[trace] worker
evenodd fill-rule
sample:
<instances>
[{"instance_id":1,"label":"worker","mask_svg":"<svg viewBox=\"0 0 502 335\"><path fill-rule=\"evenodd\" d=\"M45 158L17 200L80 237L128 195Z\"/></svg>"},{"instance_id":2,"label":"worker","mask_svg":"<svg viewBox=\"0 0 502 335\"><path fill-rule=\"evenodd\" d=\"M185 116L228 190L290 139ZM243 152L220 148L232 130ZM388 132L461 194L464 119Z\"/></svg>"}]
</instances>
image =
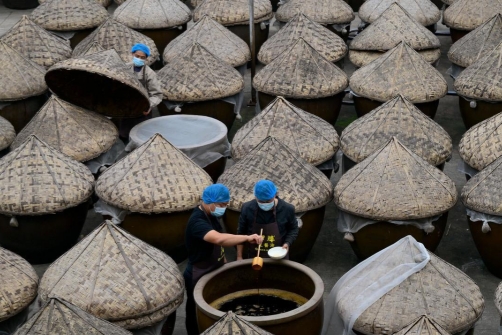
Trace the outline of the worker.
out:
<instances>
[{"instance_id":1,"label":"worker","mask_svg":"<svg viewBox=\"0 0 502 335\"><path fill-rule=\"evenodd\" d=\"M232 247L245 242L252 244L259 244L263 241L260 236L256 234L244 235L237 235L222 233L222 228L217 218L222 217L230 200L230 196L228 188L222 184L214 184L204 189L202 196L202 203L194 209L187 225L185 237L185 241L188 252L188 263L184 273L185 286L187 291L186 314L186 328L189 335L199 334L196 317L196 310L193 292L197 281L204 275L215 270L223 265L225 261L225 256L223 247Z\"/></svg>"},{"instance_id":2,"label":"worker","mask_svg":"<svg viewBox=\"0 0 502 335\"><path fill-rule=\"evenodd\" d=\"M255 184L254 191L255 200L252 200L243 204L239 220L238 230L237 234L259 234L263 228L263 243L260 250L260 257L264 258L268 258L268 250L274 247L281 246L288 251L286 258L289 258L289 253L289 249L298 236L299 229L294 206L277 197L277 189L274 183L268 180L260 180ZM246 243L237 245L237 260L256 257L257 253L257 247Z\"/></svg>"}]
</instances>

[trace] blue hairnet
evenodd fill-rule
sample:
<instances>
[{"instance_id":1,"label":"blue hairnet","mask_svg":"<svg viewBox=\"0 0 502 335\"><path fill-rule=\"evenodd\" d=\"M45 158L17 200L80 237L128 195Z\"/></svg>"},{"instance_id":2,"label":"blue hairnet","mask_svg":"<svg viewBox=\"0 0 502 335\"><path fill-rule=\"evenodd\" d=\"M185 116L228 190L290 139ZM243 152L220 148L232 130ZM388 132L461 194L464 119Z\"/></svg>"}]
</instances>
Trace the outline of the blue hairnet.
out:
<instances>
[{"instance_id":1,"label":"blue hairnet","mask_svg":"<svg viewBox=\"0 0 502 335\"><path fill-rule=\"evenodd\" d=\"M131 50L131 53L133 53L137 51L141 51L145 53L148 58L150 55L150 50L148 46L144 44L140 43L138 43L134 45Z\"/></svg>"},{"instance_id":2,"label":"blue hairnet","mask_svg":"<svg viewBox=\"0 0 502 335\"><path fill-rule=\"evenodd\" d=\"M266 180L259 180L255 185L254 190L254 194L257 199L261 201L266 201L271 199L274 198L277 192L277 189L275 185L272 181Z\"/></svg>"},{"instance_id":3,"label":"blue hairnet","mask_svg":"<svg viewBox=\"0 0 502 335\"><path fill-rule=\"evenodd\" d=\"M225 185L221 184L213 184L204 189L202 197L203 202L207 204L218 203L222 203L229 202L230 200L230 195L229 190Z\"/></svg>"}]
</instances>

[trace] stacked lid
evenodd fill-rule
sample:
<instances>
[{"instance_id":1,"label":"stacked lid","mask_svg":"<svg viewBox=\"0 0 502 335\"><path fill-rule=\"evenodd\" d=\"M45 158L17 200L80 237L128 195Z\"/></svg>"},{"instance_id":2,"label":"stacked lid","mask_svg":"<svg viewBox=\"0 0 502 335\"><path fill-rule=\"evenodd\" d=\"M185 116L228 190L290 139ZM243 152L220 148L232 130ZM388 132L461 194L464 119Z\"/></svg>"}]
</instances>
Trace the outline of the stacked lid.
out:
<instances>
[{"instance_id":1,"label":"stacked lid","mask_svg":"<svg viewBox=\"0 0 502 335\"><path fill-rule=\"evenodd\" d=\"M448 87L446 81L442 75L421 56L406 43L402 42L374 61L354 72L350 80L350 86L355 94L371 99L384 102L394 98L397 94L401 94L413 103L421 103L435 101L446 95Z\"/></svg>"},{"instance_id":2,"label":"stacked lid","mask_svg":"<svg viewBox=\"0 0 502 335\"><path fill-rule=\"evenodd\" d=\"M33 134L53 148L80 162L84 162L92 159L109 150L116 141L118 137L118 132L113 122L98 114L73 105L58 98L52 94L50 99L30 121L17 136L15 140L12 144L11 149L21 146L28 137Z\"/></svg>"},{"instance_id":3,"label":"stacked lid","mask_svg":"<svg viewBox=\"0 0 502 335\"><path fill-rule=\"evenodd\" d=\"M347 51L347 47L344 41L337 35L321 25L311 20L303 13L298 13L282 28L262 45L258 54L258 58L263 64L268 64L283 53L291 49L299 38L303 38L311 46L325 58L331 62L336 62L343 58Z\"/></svg>"},{"instance_id":4,"label":"stacked lid","mask_svg":"<svg viewBox=\"0 0 502 335\"><path fill-rule=\"evenodd\" d=\"M180 26L191 20L191 11L184 3L179 0L128 0L125 4L118 7L115 11L113 16L114 20L134 29L159 29Z\"/></svg>"},{"instance_id":5,"label":"stacked lid","mask_svg":"<svg viewBox=\"0 0 502 335\"><path fill-rule=\"evenodd\" d=\"M258 327L235 314L231 311L229 311L219 320L212 326L202 333L201 335L239 335L243 334L248 335L272 335L272 334Z\"/></svg>"},{"instance_id":6,"label":"stacked lid","mask_svg":"<svg viewBox=\"0 0 502 335\"><path fill-rule=\"evenodd\" d=\"M73 58L77 58L81 56L89 55L95 53L105 51L105 47L104 49L97 41L94 41L86 46L82 51L81 49L81 54L78 56L72 55Z\"/></svg>"},{"instance_id":7,"label":"stacked lid","mask_svg":"<svg viewBox=\"0 0 502 335\"><path fill-rule=\"evenodd\" d=\"M294 0L289 0L278 8L276 15L276 19L279 21L286 22L294 18L299 13L303 13L314 21L324 25L329 24L346 24L351 22L355 17L351 7L344 0L322 0L316 1Z\"/></svg>"},{"instance_id":8,"label":"stacked lid","mask_svg":"<svg viewBox=\"0 0 502 335\"><path fill-rule=\"evenodd\" d=\"M201 19L186 31L169 43L165 49L163 55L164 63L170 63L186 53L196 42L205 48L215 56L233 67L237 67L246 64L251 58L250 50L246 42L213 19L205 14Z\"/></svg>"},{"instance_id":9,"label":"stacked lid","mask_svg":"<svg viewBox=\"0 0 502 335\"><path fill-rule=\"evenodd\" d=\"M454 182L449 177L404 146L397 138L393 137L387 144L376 151L367 158L344 174L336 186L334 192L335 203L343 211L359 216L375 220L387 221L392 220L409 220L433 217L446 212L454 206L457 200L457 194Z\"/></svg>"},{"instance_id":10,"label":"stacked lid","mask_svg":"<svg viewBox=\"0 0 502 335\"><path fill-rule=\"evenodd\" d=\"M229 187L232 196L228 208L238 212L244 203L253 199L253 189L256 182L262 179L272 180L277 186L281 198L294 206L297 213L315 209L326 205L332 199L333 188L328 178L315 167L300 157L299 153L292 150L273 137L267 137L248 154L242 159L223 173L217 181Z\"/></svg>"},{"instance_id":11,"label":"stacked lid","mask_svg":"<svg viewBox=\"0 0 502 335\"><path fill-rule=\"evenodd\" d=\"M440 44L439 38L422 25L397 3L392 3L375 21L355 37L350 45L349 59L357 66L361 67L366 65L370 62L379 57L385 52L395 47L397 41L404 41L426 59L429 63L433 63L439 59L441 55Z\"/></svg>"},{"instance_id":12,"label":"stacked lid","mask_svg":"<svg viewBox=\"0 0 502 335\"><path fill-rule=\"evenodd\" d=\"M467 0L456 0L452 5L445 9L443 16L444 24L451 28L459 30L472 30L478 27L493 17L494 14L502 12L502 0L479 0L475 1Z\"/></svg>"},{"instance_id":13,"label":"stacked lid","mask_svg":"<svg viewBox=\"0 0 502 335\"><path fill-rule=\"evenodd\" d=\"M253 80L253 85L255 89L261 92L277 96L283 96L287 98L308 99L322 98L335 95L343 91L348 85L348 79L346 75L342 70L326 59L309 44L303 38L299 38L289 50L284 52L261 70L256 75Z\"/></svg>"},{"instance_id":14,"label":"stacked lid","mask_svg":"<svg viewBox=\"0 0 502 335\"><path fill-rule=\"evenodd\" d=\"M9 147L14 140L16 136L15 130L11 123L7 120L4 118L0 116L0 150L3 150Z\"/></svg>"},{"instance_id":15,"label":"stacked lid","mask_svg":"<svg viewBox=\"0 0 502 335\"><path fill-rule=\"evenodd\" d=\"M0 322L1 322L17 314L27 307L35 298L37 294L38 277L33 268L29 263L18 255L10 251L0 247L0 277Z\"/></svg>"},{"instance_id":16,"label":"stacked lid","mask_svg":"<svg viewBox=\"0 0 502 335\"><path fill-rule=\"evenodd\" d=\"M96 185L96 193L102 200L111 205L134 212L145 213L156 213L185 211L196 207L200 202L200 197L204 189L213 183L206 172L160 135L156 134L131 153L105 171L99 178Z\"/></svg>"},{"instance_id":17,"label":"stacked lid","mask_svg":"<svg viewBox=\"0 0 502 335\"><path fill-rule=\"evenodd\" d=\"M243 158L265 139L270 136L275 138L291 149L296 152L304 159L312 165L318 165L332 158L338 150L339 144L339 138L333 126L324 120L293 105L281 97L278 97L261 112L239 129L235 135L232 142L232 158L237 161Z\"/></svg>"},{"instance_id":18,"label":"stacked lid","mask_svg":"<svg viewBox=\"0 0 502 335\"><path fill-rule=\"evenodd\" d=\"M400 95L353 122L343 130L341 138L341 149L348 158L357 163L362 161L386 144L390 138L395 137L409 149L432 165L437 166L448 160L452 153L452 139L442 127L423 113L403 96Z\"/></svg>"},{"instance_id":19,"label":"stacked lid","mask_svg":"<svg viewBox=\"0 0 502 335\"><path fill-rule=\"evenodd\" d=\"M49 266L41 280L39 288L40 299L44 302L55 296L72 304L99 318L108 320L118 326L128 329L142 328L157 323L175 311L183 303L184 287L184 280L175 262L166 254L131 235L107 220L61 257Z\"/></svg>"},{"instance_id":20,"label":"stacked lid","mask_svg":"<svg viewBox=\"0 0 502 335\"><path fill-rule=\"evenodd\" d=\"M94 0L97 2L102 5L102 6L107 7L112 3L112 0ZM51 0L38 0L39 4L45 3L46 2Z\"/></svg>"},{"instance_id":21,"label":"stacked lid","mask_svg":"<svg viewBox=\"0 0 502 335\"><path fill-rule=\"evenodd\" d=\"M249 0L205 0L193 11L193 20L196 22L200 20L204 15L208 15L224 26L241 25L245 25L249 23ZM273 17L272 6L270 0L254 0L254 22L257 23L271 19Z\"/></svg>"},{"instance_id":22,"label":"stacked lid","mask_svg":"<svg viewBox=\"0 0 502 335\"><path fill-rule=\"evenodd\" d=\"M234 95L243 90L244 86L244 81L242 75L235 69L212 54L200 44L196 43L190 49L186 49L184 53L160 70L157 74L165 99L172 101L204 101L223 98Z\"/></svg>"},{"instance_id":23,"label":"stacked lid","mask_svg":"<svg viewBox=\"0 0 502 335\"><path fill-rule=\"evenodd\" d=\"M419 317L407 326L406 326L401 330L395 333L394 335L451 335L445 329L434 320L425 315Z\"/></svg>"},{"instance_id":24,"label":"stacked lid","mask_svg":"<svg viewBox=\"0 0 502 335\"><path fill-rule=\"evenodd\" d=\"M498 287L496 291L495 298L495 303L498 310L501 316L502 316L502 282Z\"/></svg>"},{"instance_id":25,"label":"stacked lid","mask_svg":"<svg viewBox=\"0 0 502 335\"><path fill-rule=\"evenodd\" d=\"M429 26L438 22L441 17L441 13L435 4L428 0L367 0L360 7L358 14L362 21L369 23L373 23L392 3L397 3L417 21L424 26Z\"/></svg>"}]
</instances>

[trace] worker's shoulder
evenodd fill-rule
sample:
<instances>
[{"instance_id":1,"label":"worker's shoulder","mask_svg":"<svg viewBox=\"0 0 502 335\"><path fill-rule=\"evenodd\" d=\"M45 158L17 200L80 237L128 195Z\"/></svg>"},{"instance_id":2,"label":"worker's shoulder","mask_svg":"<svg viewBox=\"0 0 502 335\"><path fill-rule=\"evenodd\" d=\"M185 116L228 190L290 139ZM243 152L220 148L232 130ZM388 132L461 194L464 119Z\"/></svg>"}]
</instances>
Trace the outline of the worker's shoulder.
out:
<instances>
[{"instance_id":1,"label":"worker's shoulder","mask_svg":"<svg viewBox=\"0 0 502 335\"><path fill-rule=\"evenodd\" d=\"M251 200L246 202L242 205L241 212L242 213L243 213L250 210L253 211L257 209L258 208L257 201L255 200Z\"/></svg>"},{"instance_id":2,"label":"worker's shoulder","mask_svg":"<svg viewBox=\"0 0 502 335\"><path fill-rule=\"evenodd\" d=\"M144 68L144 70L147 76L155 76L156 78L157 74L157 73L147 65L145 65Z\"/></svg>"},{"instance_id":3,"label":"worker's shoulder","mask_svg":"<svg viewBox=\"0 0 502 335\"><path fill-rule=\"evenodd\" d=\"M291 204L280 198L278 200L278 206L277 204L278 209L284 210L286 212L290 212L290 211L294 212L295 210L295 209L294 205Z\"/></svg>"}]
</instances>

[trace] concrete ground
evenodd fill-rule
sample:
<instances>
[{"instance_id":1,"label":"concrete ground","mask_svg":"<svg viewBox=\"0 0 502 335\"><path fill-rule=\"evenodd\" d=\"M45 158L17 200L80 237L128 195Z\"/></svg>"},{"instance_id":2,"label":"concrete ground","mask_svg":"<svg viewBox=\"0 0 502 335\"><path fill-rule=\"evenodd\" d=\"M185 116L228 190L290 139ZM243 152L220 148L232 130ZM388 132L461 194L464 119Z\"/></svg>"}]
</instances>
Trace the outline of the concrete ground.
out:
<instances>
[{"instance_id":1,"label":"concrete ground","mask_svg":"<svg viewBox=\"0 0 502 335\"><path fill-rule=\"evenodd\" d=\"M435 254L462 270L474 280L480 287L485 299L485 312L477 324L475 334L480 335L495 335L499 327L500 317L494 305L494 294L496 287L501 280L490 273L484 265L476 249L468 229L464 206L459 202L450 212L448 222L449 227ZM343 240L342 234L337 231L336 226L337 210L334 204L330 202L327 206L326 214L322 230L312 251L305 264L317 272L323 279L325 286L325 298L340 277L359 262L347 242ZM466 130L461 119L458 106L457 97L447 96L441 99L435 121L445 128L453 140L454 148L452 160L446 164L445 173L455 181L459 193L466 182L464 175L456 170L460 160L458 146L461 137ZM20 16L29 14L32 10L16 11L0 6L0 35L4 34L7 30L19 20ZM442 55L438 68L448 82L450 90L453 90L452 79L445 73L451 64L446 56L451 44L450 36L440 36ZM351 122L357 117L352 106L346 105L342 109L336 128L339 133ZM102 217L90 211L83 232L83 237L102 222ZM237 129L254 115L254 108L248 107L242 109L243 122L236 121L229 134L230 142ZM184 327L185 316L183 304L178 310L174 335L181 335L186 334ZM250 97L250 76L249 71L246 77L246 102ZM353 73L354 67L346 59L344 69L349 76ZM39 275L43 274L48 265L37 265L36 269ZM340 171L331 178L334 186L341 176ZM228 250L229 260L236 259L233 250ZM272 26L271 35L278 30L278 26ZM359 22L354 21L351 29L356 29ZM183 272L186 262L178 265ZM446 27L440 25L439 31L447 31ZM112 5L110 12L115 9ZM228 167L233 163L229 161Z\"/></svg>"}]
</instances>

